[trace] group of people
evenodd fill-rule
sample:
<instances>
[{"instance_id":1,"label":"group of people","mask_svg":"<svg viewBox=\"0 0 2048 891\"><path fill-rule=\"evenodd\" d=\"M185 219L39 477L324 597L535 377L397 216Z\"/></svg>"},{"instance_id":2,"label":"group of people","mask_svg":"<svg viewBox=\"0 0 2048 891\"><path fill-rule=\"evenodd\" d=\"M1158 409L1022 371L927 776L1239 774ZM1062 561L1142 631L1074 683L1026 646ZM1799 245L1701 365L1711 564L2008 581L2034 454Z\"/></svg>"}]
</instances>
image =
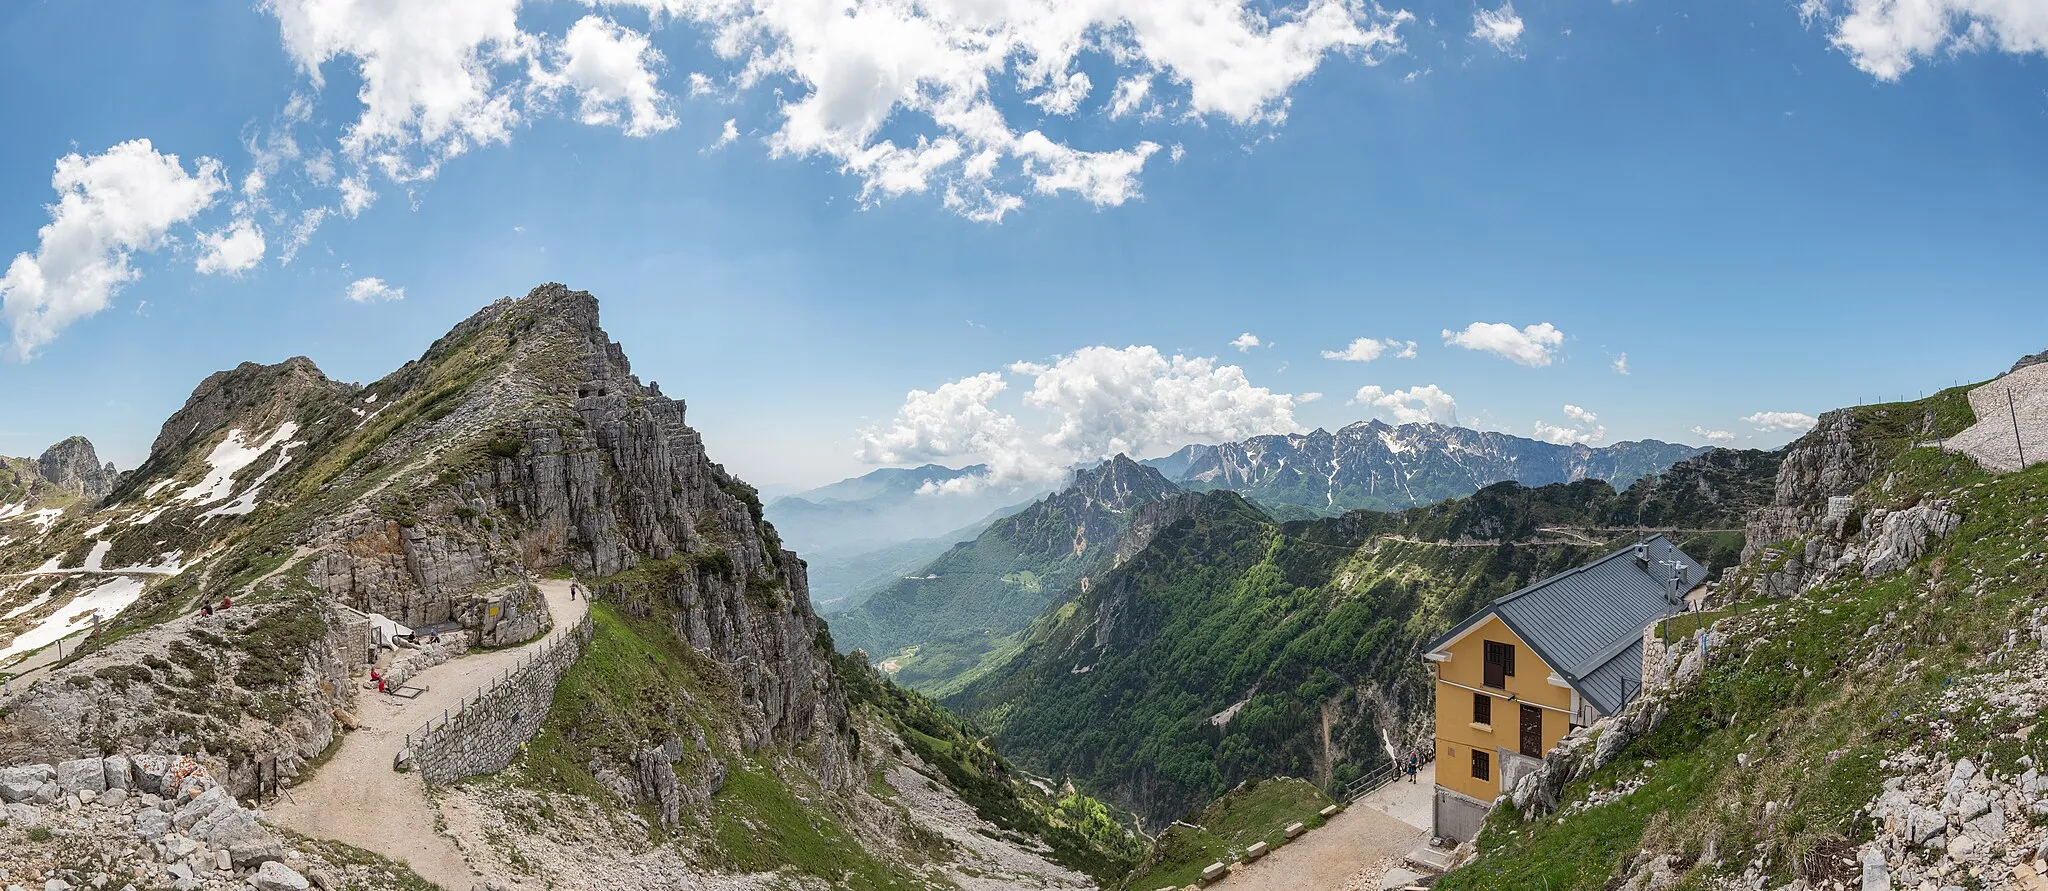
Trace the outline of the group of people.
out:
<instances>
[{"instance_id":1,"label":"group of people","mask_svg":"<svg viewBox=\"0 0 2048 891\"><path fill-rule=\"evenodd\" d=\"M202 603L202 614L207 617L211 617L218 611L227 611L232 605L232 600L230 595L224 595L217 609L210 603Z\"/></svg>"}]
</instances>

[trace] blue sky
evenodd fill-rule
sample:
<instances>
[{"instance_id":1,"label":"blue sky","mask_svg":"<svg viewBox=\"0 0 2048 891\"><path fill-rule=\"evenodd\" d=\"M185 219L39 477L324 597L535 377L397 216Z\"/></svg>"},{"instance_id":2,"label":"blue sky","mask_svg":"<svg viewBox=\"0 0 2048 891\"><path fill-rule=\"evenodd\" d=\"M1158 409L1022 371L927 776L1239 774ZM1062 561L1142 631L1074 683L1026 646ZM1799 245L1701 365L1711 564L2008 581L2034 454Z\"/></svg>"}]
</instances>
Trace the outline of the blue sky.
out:
<instances>
[{"instance_id":1,"label":"blue sky","mask_svg":"<svg viewBox=\"0 0 2048 891\"><path fill-rule=\"evenodd\" d=\"M1342 47L1233 53L1233 36L1129 21L1089 39L1136 44L1150 26L1185 48L1132 62L1086 50L1034 87L1016 88L1030 45L998 59L982 104L1000 116L995 131L945 124L953 83L923 83L924 106L876 86L856 62L882 57L900 72L932 57L911 38L779 36L802 60L748 82L713 37L726 20L694 0L470 2L522 35L482 67L510 118L471 103L451 112L474 129L458 156L430 125L440 99L361 97L365 58L432 71L445 40L374 43L392 22L432 37L442 22L403 5L335 1L10 3L0 10L0 66L11 135L0 146L0 257L39 256L60 157L177 160L186 187L137 220L113 192L76 192L97 213L70 221L114 244L65 261L92 271L124 255L130 278L22 353L25 308L81 298L4 279L14 349L0 363L0 454L32 454L64 435L85 433L124 468L139 463L163 418L212 370L306 354L337 379L369 381L389 372L485 302L553 280L594 292L640 374L686 400L715 457L757 483L823 483L880 462L988 459L1026 475L1117 447L1156 453L1188 440L1447 412L1450 406L1402 396L1448 393L1459 421L1530 436L1701 441L1708 430L1767 447L1796 436L1796 418L1761 432L1757 412L1807 413L1995 376L2018 356L2046 348L2048 77L2048 26L2036 0L1928 0L1933 23L1905 21L1883 0L1674 2L1413 3L1380 11L1328 1L1311 5ZM881 141L931 168L921 186L852 168ZM721 6L774 38L790 3L758 0ZM241 220L262 234L263 252L207 254ZM1150 73L1146 102L1112 118L1117 83ZM1369 363L1325 358L1358 337L1396 342ZM1068 114L1048 91L1078 72L1092 84ZM285 262L292 227L320 209L329 214ZM1231 8L1235 0L1163 0L1131 9ZM343 181L355 176L376 197L351 217ZM959 157L905 151L922 138L966 145ZM994 177L969 174L966 159L993 144ZM1245 7L1284 26L1301 2ZM291 42L293 16L334 30ZM1033 171L1079 185L1041 195ZM1482 327L1473 350L1446 341L1478 322ZM1017 21L978 31L1015 39Z\"/></svg>"}]
</instances>

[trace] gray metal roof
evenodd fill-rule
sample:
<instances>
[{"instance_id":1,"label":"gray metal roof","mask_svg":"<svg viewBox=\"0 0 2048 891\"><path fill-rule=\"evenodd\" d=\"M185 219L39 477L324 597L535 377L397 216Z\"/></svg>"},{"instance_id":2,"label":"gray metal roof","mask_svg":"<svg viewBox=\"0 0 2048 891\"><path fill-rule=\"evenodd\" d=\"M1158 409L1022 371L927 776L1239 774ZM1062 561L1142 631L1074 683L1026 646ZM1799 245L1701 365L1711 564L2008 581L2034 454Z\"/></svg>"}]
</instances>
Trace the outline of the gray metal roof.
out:
<instances>
[{"instance_id":1,"label":"gray metal roof","mask_svg":"<svg viewBox=\"0 0 2048 891\"><path fill-rule=\"evenodd\" d=\"M1647 568L1634 558L1636 544L1623 548L1586 565L1543 580L1498 599L1431 644L1433 652L1489 615L1496 615L1549 666L1605 715L1617 712L1641 686L1641 632L1652 622L1680 611L1683 595L1704 580L1705 568L1661 534L1646 540Z\"/></svg>"}]
</instances>

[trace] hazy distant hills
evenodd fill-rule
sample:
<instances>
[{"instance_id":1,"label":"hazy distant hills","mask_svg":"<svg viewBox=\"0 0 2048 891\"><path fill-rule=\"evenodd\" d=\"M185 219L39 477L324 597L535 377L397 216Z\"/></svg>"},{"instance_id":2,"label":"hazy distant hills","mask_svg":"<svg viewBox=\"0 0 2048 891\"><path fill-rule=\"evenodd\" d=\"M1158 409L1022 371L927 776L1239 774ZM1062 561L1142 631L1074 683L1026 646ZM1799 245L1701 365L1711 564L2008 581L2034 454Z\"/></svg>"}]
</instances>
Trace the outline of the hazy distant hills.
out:
<instances>
[{"instance_id":1,"label":"hazy distant hills","mask_svg":"<svg viewBox=\"0 0 2048 891\"><path fill-rule=\"evenodd\" d=\"M957 469L931 464L913 468L886 468L770 501L763 512L785 541L806 559L815 604L824 612L847 609L869 593L923 566L957 542L972 539L996 519L1014 512L1045 491L1045 487L992 484L985 482L986 467L977 464ZM939 488L955 480L963 483L948 492Z\"/></svg>"}]
</instances>

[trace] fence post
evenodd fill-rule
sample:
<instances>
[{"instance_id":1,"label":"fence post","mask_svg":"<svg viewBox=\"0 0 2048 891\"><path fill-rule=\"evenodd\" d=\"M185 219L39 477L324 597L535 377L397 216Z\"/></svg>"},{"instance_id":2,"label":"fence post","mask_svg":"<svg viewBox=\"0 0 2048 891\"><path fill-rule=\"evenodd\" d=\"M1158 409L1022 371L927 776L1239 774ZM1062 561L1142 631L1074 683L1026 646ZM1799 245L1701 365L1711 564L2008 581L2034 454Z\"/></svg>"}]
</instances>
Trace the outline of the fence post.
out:
<instances>
[{"instance_id":1,"label":"fence post","mask_svg":"<svg viewBox=\"0 0 2048 891\"><path fill-rule=\"evenodd\" d=\"M2008 397L2009 414L2012 418L2014 430L2016 449L2018 453L2019 469L2024 470L2026 463L2024 456L2024 448L2016 413L2016 406L2012 392L2009 387L2005 390Z\"/></svg>"}]
</instances>

